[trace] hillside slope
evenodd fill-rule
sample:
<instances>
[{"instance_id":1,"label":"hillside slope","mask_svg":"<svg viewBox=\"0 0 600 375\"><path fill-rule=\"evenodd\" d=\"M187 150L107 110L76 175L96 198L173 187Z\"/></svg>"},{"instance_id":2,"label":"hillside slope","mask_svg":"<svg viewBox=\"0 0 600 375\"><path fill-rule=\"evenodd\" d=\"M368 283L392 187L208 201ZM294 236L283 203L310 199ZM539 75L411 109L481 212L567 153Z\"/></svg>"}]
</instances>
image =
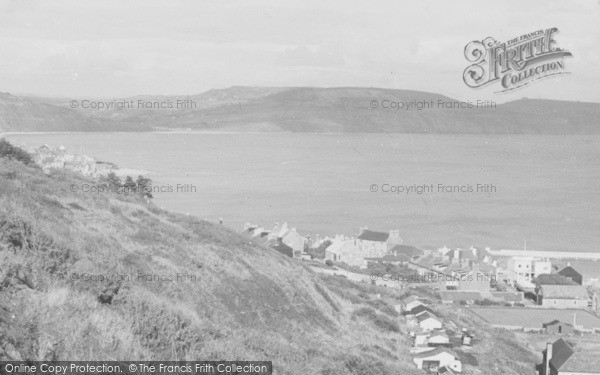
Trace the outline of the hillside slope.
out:
<instances>
[{"instance_id":1,"label":"hillside slope","mask_svg":"<svg viewBox=\"0 0 600 375\"><path fill-rule=\"evenodd\" d=\"M406 374L416 373L410 362L398 360L397 332L378 329L361 319L350 321L352 304L339 299L313 271L273 250L251 243L249 239L222 226L161 210L135 197L110 193L100 194L72 193L72 186L94 183L62 169L46 175L38 169L0 157L0 359L117 360L191 360L201 358L207 360L272 360L278 374L369 374L391 374L398 370ZM365 285L362 299L366 303L382 292Z\"/></svg>"},{"instance_id":2,"label":"hillside slope","mask_svg":"<svg viewBox=\"0 0 600 375\"><path fill-rule=\"evenodd\" d=\"M412 364L407 321L392 308L405 295L400 289L353 283L342 277L316 274L303 262L289 258L223 226L162 210L136 196L113 193L94 194L81 192L83 186L98 183L62 169L45 173L39 168L0 156L0 360L272 360L276 374L364 375L421 374ZM534 363L535 357L507 331L489 330L474 321L470 325L489 344L478 348L485 374L519 374ZM463 354L463 360L473 363L463 374L481 374L470 353ZM31 161L9 147L3 147L14 157ZM437 298L430 288L421 288L428 298ZM456 312L447 311L442 316L448 319ZM503 346L493 344L503 339Z\"/></svg>"},{"instance_id":3,"label":"hillside slope","mask_svg":"<svg viewBox=\"0 0 600 375\"><path fill-rule=\"evenodd\" d=\"M475 107L463 108L458 101L439 94L417 91L370 88L328 88L300 87L294 88L232 87L188 96L143 96L121 99L134 103L132 109L95 110L80 108L70 110L68 100L31 99L19 98L25 105L15 106L6 96L0 97L0 129L14 131L26 131L41 130L39 122L45 112L51 120L45 131L61 131L166 130L271 131L308 132L369 133L374 132L472 134L484 133L523 134L600 134L600 103L585 103L564 101L524 99L486 108L487 102L471 103ZM170 108L144 108L144 105L159 105L170 102ZM405 106L412 105L409 110L382 107L393 107L393 103L401 103ZM177 100L193 102L193 105L177 108ZM414 106L424 102L432 104L418 111ZM30 109L31 103L38 104Z\"/></svg>"},{"instance_id":4,"label":"hillside slope","mask_svg":"<svg viewBox=\"0 0 600 375\"><path fill-rule=\"evenodd\" d=\"M108 119L95 118L75 111L65 106L59 106L46 103L42 100L16 96L6 93L0 93L0 132L63 132L110 131L134 131L149 130L149 128L138 124L132 124L123 121L119 122Z\"/></svg>"}]
</instances>

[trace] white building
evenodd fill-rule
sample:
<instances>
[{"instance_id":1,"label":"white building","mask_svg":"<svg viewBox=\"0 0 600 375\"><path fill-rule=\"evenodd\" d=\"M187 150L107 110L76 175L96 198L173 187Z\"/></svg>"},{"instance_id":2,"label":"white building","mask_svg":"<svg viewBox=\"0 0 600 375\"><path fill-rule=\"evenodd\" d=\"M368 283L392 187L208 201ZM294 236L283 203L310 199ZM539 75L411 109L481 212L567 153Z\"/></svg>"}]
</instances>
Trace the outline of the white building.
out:
<instances>
[{"instance_id":1,"label":"white building","mask_svg":"<svg viewBox=\"0 0 600 375\"><path fill-rule=\"evenodd\" d=\"M430 331L438 329L441 329L443 325L441 321L435 317L428 313L424 313L415 318L417 319L419 325L423 331Z\"/></svg>"},{"instance_id":2,"label":"white building","mask_svg":"<svg viewBox=\"0 0 600 375\"><path fill-rule=\"evenodd\" d=\"M513 282L522 281L531 282L531 280L542 274L550 274L552 271L552 262L548 259L529 256L514 256L508 259L508 264L507 269L509 281Z\"/></svg>"},{"instance_id":3,"label":"white building","mask_svg":"<svg viewBox=\"0 0 600 375\"><path fill-rule=\"evenodd\" d=\"M437 370L442 367L448 367L457 372L462 372L462 365L456 354L449 349L443 347L439 347L434 350L413 355L413 361L416 365L418 369L422 369L431 372L437 373Z\"/></svg>"}]
</instances>

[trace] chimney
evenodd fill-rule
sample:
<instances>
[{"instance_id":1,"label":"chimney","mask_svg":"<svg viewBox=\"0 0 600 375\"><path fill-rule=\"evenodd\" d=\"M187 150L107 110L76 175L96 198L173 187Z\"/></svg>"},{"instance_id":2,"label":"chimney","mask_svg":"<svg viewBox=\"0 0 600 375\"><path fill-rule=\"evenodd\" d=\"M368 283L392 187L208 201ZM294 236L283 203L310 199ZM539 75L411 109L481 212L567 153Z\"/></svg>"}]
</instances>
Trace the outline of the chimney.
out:
<instances>
[{"instance_id":1,"label":"chimney","mask_svg":"<svg viewBox=\"0 0 600 375\"><path fill-rule=\"evenodd\" d=\"M576 317L576 313L575 311L573 318L573 326L576 327L576 322L577 324Z\"/></svg>"},{"instance_id":2,"label":"chimney","mask_svg":"<svg viewBox=\"0 0 600 375\"><path fill-rule=\"evenodd\" d=\"M552 359L553 345L551 342L548 342L546 346L546 355L544 367L545 371L544 370L544 375L549 375L551 374L550 369L550 360Z\"/></svg>"},{"instance_id":3,"label":"chimney","mask_svg":"<svg viewBox=\"0 0 600 375\"><path fill-rule=\"evenodd\" d=\"M566 267L570 267L571 265L570 261L568 261L566 265L568 266Z\"/></svg>"}]
</instances>

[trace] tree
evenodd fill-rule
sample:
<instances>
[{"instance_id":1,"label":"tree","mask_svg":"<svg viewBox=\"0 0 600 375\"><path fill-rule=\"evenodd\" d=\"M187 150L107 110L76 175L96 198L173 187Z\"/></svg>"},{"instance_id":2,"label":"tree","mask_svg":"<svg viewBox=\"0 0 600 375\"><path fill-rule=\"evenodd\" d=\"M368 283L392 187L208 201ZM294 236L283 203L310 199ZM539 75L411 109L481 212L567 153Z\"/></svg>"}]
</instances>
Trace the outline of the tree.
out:
<instances>
[{"instance_id":1,"label":"tree","mask_svg":"<svg viewBox=\"0 0 600 375\"><path fill-rule=\"evenodd\" d=\"M152 191L152 183L151 179L143 177L142 175L139 175L136 181L137 188L137 192L143 197L149 198L153 198Z\"/></svg>"},{"instance_id":2,"label":"tree","mask_svg":"<svg viewBox=\"0 0 600 375\"><path fill-rule=\"evenodd\" d=\"M126 175L125 181L123 184L123 189L125 194L134 193L137 191L137 184L133 181L132 177L128 175L127 177Z\"/></svg>"},{"instance_id":3,"label":"tree","mask_svg":"<svg viewBox=\"0 0 600 375\"><path fill-rule=\"evenodd\" d=\"M118 188L122 187L121 179L115 174L116 173L112 171L107 175L106 180L107 185L111 188Z\"/></svg>"}]
</instances>

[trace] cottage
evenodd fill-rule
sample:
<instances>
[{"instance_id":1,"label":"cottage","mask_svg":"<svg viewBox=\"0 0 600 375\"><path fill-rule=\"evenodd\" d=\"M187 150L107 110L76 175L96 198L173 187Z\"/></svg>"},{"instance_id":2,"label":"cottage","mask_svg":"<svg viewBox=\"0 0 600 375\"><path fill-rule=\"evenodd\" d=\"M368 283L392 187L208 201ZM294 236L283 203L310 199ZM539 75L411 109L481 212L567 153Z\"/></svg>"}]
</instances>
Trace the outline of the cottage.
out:
<instances>
[{"instance_id":1,"label":"cottage","mask_svg":"<svg viewBox=\"0 0 600 375\"><path fill-rule=\"evenodd\" d=\"M572 267L569 265L566 266L557 273L567 278L575 283L579 285L583 285L583 276L577 271Z\"/></svg>"},{"instance_id":2,"label":"cottage","mask_svg":"<svg viewBox=\"0 0 600 375\"><path fill-rule=\"evenodd\" d=\"M546 333L551 334L572 334L574 331L574 327L570 324L564 323L558 320L554 320L546 324L545 322L543 325L543 329L544 327Z\"/></svg>"},{"instance_id":3,"label":"cottage","mask_svg":"<svg viewBox=\"0 0 600 375\"><path fill-rule=\"evenodd\" d=\"M431 315L435 315L436 313L430 308L424 305L419 305L408 311L406 311L406 315L411 315L418 316L422 314L427 312L431 314Z\"/></svg>"},{"instance_id":4,"label":"cottage","mask_svg":"<svg viewBox=\"0 0 600 375\"><path fill-rule=\"evenodd\" d=\"M407 297L402 300L403 308L404 311L410 311L414 308L420 305L424 305L424 304L420 302L416 296L411 296Z\"/></svg>"},{"instance_id":5,"label":"cottage","mask_svg":"<svg viewBox=\"0 0 600 375\"><path fill-rule=\"evenodd\" d=\"M588 307L589 296L588 293L584 287L580 285L542 285L536 288L537 294L537 298L538 304L548 308L562 308L585 309Z\"/></svg>"},{"instance_id":6,"label":"cottage","mask_svg":"<svg viewBox=\"0 0 600 375\"><path fill-rule=\"evenodd\" d=\"M596 351L581 351L575 352L573 349L564 339L561 338L553 343L548 343L546 348L543 352L542 375L600 375L600 357Z\"/></svg>"},{"instance_id":7,"label":"cottage","mask_svg":"<svg viewBox=\"0 0 600 375\"><path fill-rule=\"evenodd\" d=\"M354 240L350 239L337 239L325 249L325 258L334 262L344 262L349 265L362 268L366 266L366 262L362 255L360 248L356 246Z\"/></svg>"},{"instance_id":8,"label":"cottage","mask_svg":"<svg viewBox=\"0 0 600 375\"><path fill-rule=\"evenodd\" d=\"M396 255L402 255L406 257L411 261L415 261L424 254L424 251L413 246L405 245L394 245L390 250L390 253Z\"/></svg>"},{"instance_id":9,"label":"cottage","mask_svg":"<svg viewBox=\"0 0 600 375\"><path fill-rule=\"evenodd\" d=\"M416 317L418 323L421 328L425 331L430 331L438 329L441 329L443 325L441 321L434 316L429 313L426 312Z\"/></svg>"},{"instance_id":10,"label":"cottage","mask_svg":"<svg viewBox=\"0 0 600 375\"><path fill-rule=\"evenodd\" d=\"M305 238L298 234L295 228L291 228L283 233L280 239L282 243L288 246L293 249L294 255L293 257L298 259L302 258L302 253L304 252L305 242Z\"/></svg>"},{"instance_id":11,"label":"cottage","mask_svg":"<svg viewBox=\"0 0 600 375\"><path fill-rule=\"evenodd\" d=\"M441 367L448 367L454 371L458 372L462 372L462 365L456 354L451 349L440 347L433 350L413 355L413 361L416 365L418 369L422 369L431 372L438 372Z\"/></svg>"},{"instance_id":12,"label":"cottage","mask_svg":"<svg viewBox=\"0 0 600 375\"><path fill-rule=\"evenodd\" d=\"M429 346L446 346L450 344L450 339L448 335L442 332L437 332L432 334L429 338L427 342Z\"/></svg>"},{"instance_id":13,"label":"cottage","mask_svg":"<svg viewBox=\"0 0 600 375\"><path fill-rule=\"evenodd\" d=\"M407 264L410 260L410 258L403 254L387 254L381 257L373 257L365 258L365 261L375 263L389 264L398 265L402 265Z\"/></svg>"},{"instance_id":14,"label":"cottage","mask_svg":"<svg viewBox=\"0 0 600 375\"><path fill-rule=\"evenodd\" d=\"M402 243L402 240L399 235L399 230L392 230L389 232L381 232L369 230L366 228L362 228L356 239L356 245L364 252L369 252L371 253L376 252L382 255L386 253L395 245Z\"/></svg>"}]
</instances>

